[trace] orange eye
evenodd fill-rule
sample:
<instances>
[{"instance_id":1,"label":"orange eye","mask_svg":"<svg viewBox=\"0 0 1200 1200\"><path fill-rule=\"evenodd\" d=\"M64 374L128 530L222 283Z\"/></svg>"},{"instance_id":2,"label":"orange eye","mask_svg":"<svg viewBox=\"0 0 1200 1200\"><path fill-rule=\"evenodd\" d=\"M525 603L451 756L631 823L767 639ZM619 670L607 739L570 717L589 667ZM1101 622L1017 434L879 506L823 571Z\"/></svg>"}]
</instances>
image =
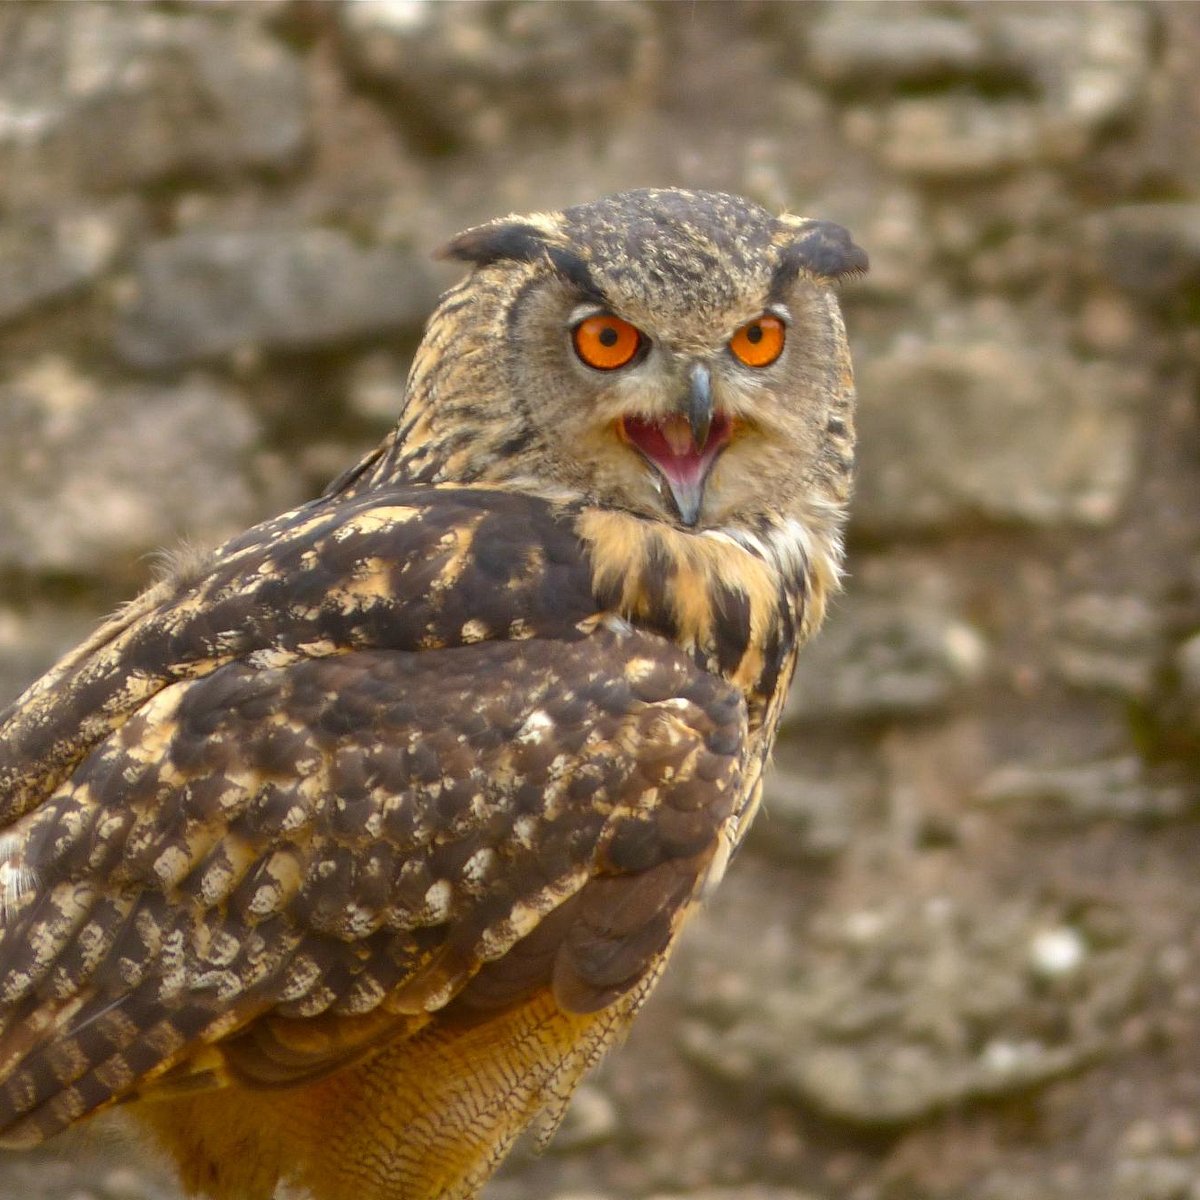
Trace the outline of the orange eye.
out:
<instances>
[{"instance_id":1,"label":"orange eye","mask_svg":"<svg viewBox=\"0 0 1200 1200\"><path fill-rule=\"evenodd\" d=\"M580 359L589 366L601 370L611 370L625 366L633 360L643 342L642 334L631 324L611 314L602 314L586 318L577 325L571 333L575 350Z\"/></svg>"},{"instance_id":2,"label":"orange eye","mask_svg":"<svg viewBox=\"0 0 1200 1200\"><path fill-rule=\"evenodd\" d=\"M733 355L745 365L758 368L768 366L778 358L784 348L785 330L783 322L774 316L765 315L747 323L736 331L729 344Z\"/></svg>"}]
</instances>

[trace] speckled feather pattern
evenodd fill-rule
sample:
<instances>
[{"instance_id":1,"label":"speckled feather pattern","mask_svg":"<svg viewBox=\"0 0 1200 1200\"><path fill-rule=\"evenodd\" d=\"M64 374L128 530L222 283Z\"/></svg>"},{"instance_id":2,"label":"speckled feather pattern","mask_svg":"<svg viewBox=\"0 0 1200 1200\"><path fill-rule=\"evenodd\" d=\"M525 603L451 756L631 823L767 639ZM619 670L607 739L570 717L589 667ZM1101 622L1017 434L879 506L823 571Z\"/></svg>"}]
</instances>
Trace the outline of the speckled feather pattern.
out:
<instances>
[{"instance_id":1,"label":"speckled feather pattern","mask_svg":"<svg viewBox=\"0 0 1200 1200\"><path fill-rule=\"evenodd\" d=\"M323 1200L467 1200L530 1121L552 1129L581 1074L623 1032L663 969L679 928L723 872L757 807L764 768L800 645L819 623L835 577L851 435L849 363L824 280L861 269L860 254L836 226L771 217L733 197L650 191L468 232L451 250L479 268L445 297L418 355L397 431L319 499L187 561L111 619L0 715L0 1141L29 1146L103 1107L132 1100L192 1191L222 1200L267 1200L284 1180ZM810 467L783 464L788 477L735 525L698 531L594 495L586 462L577 479L552 455L536 392L500 394L490 349L534 288L619 293L625 309L658 308L665 329L710 322L799 278L816 322L812 354L832 346L824 440Z\"/></svg>"}]
</instances>

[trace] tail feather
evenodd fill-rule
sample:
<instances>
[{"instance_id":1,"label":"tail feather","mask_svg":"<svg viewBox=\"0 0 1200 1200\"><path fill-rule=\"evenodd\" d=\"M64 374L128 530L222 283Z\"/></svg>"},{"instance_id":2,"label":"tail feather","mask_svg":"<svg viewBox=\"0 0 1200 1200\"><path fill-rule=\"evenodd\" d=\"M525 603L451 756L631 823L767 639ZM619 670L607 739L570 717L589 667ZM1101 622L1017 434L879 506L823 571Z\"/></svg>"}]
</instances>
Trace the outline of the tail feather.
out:
<instances>
[{"instance_id":1,"label":"tail feather","mask_svg":"<svg viewBox=\"0 0 1200 1200\"><path fill-rule=\"evenodd\" d=\"M135 1087L139 1092L206 1042L245 1018L242 1014L216 1011L211 996L178 1004L164 1015L157 989L145 984L135 992L114 998L94 996L48 1037L42 1036L0 1085L0 1146L24 1147L38 1144L83 1117L124 1099Z\"/></svg>"}]
</instances>

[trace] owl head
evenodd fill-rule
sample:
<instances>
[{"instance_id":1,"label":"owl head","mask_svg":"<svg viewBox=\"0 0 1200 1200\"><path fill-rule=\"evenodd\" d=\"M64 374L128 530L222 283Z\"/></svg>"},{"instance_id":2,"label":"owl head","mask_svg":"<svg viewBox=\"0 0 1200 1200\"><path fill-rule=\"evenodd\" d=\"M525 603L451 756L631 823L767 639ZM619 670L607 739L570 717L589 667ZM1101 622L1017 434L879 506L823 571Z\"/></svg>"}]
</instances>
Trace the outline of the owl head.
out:
<instances>
[{"instance_id":1,"label":"owl head","mask_svg":"<svg viewBox=\"0 0 1200 1200\"><path fill-rule=\"evenodd\" d=\"M754 532L786 522L835 522L849 492L853 455L853 384L846 338L833 286L842 278L866 270L867 258L841 226L818 220L776 215L733 195L670 189L629 191L558 212L508 217L468 230L445 246L442 256L472 264L472 274L443 297L417 355L400 423L372 478L487 483L551 492L669 522L685 529Z\"/></svg>"}]
</instances>

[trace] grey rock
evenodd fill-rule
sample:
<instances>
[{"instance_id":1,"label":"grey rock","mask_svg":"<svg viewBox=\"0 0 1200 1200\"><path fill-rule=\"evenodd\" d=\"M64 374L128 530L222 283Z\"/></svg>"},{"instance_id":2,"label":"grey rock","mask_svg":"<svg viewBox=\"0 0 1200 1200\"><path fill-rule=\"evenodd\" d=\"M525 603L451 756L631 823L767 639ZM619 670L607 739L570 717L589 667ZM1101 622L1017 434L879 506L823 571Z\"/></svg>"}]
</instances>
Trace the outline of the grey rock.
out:
<instances>
[{"instance_id":1,"label":"grey rock","mask_svg":"<svg viewBox=\"0 0 1200 1200\"><path fill-rule=\"evenodd\" d=\"M1189 1159L1158 1156L1144 1159L1128 1159L1117 1163L1114 1173L1114 1200L1198 1200L1200 1196L1200 1183L1197 1179L1197 1163Z\"/></svg>"},{"instance_id":2,"label":"grey rock","mask_svg":"<svg viewBox=\"0 0 1200 1200\"><path fill-rule=\"evenodd\" d=\"M853 517L859 528L872 534L944 530L980 521L1105 526L1118 517L1136 473L1137 426L1121 380L1103 363L1082 364L1054 350L1009 346L999 342L968 341L959 345L913 345L865 361L860 368L860 483Z\"/></svg>"},{"instance_id":3,"label":"grey rock","mask_svg":"<svg viewBox=\"0 0 1200 1200\"><path fill-rule=\"evenodd\" d=\"M1036 163L1045 153L1037 105L1019 100L990 101L970 95L952 97L919 97L897 100L880 110L860 109L849 114L847 130L858 142L874 149L885 164L893 170L922 179L978 179Z\"/></svg>"},{"instance_id":4,"label":"grey rock","mask_svg":"<svg viewBox=\"0 0 1200 1200\"><path fill-rule=\"evenodd\" d=\"M324 228L188 233L147 246L135 263L133 293L124 306L115 341L125 361L140 368L164 368L220 357L244 349L305 350L421 325L436 297L436 288L424 260L408 249L362 245L343 232Z\"/></svg>"},{"instance_id":5,"label":"grey rock","mask_svg":"<svg viewBox=\"0 0 1200 1200\"><path fill-rule=\"evenodd\" d=\"M0 226L0 324L21 317L40 304L69 295L98 278L112 262L125 235L127 222L123 213L93 209L59 214L52 217L42 214L13 219Z\"/></svg>"},{"instance_id":6,"label":"grey rock","mask_svg":"<svg viewBox=\"0 0 1200 1200\"><path fill-rule=\"evenodd\" d=\"M1092 220L1091 229L1100 246L1100 256L1105 272L1121 288L1139 298L1172 302L1185 288L1200 288L1200 203L1156 203L1116 207Z\"/></svg>"},{"instance_id":7,"label":"grey rock","mask_svg":"<svg viewBox=\"0 0 1200 1200\"><path fill-rule=\"evenodd\" d=\"M997 901L981 922L947 896L919 903L899 897L867 910L826 912L807 938L785 953L767 954L762 943L739 950L733 939L721 947L720 968L711 959L697 971L688 988L692 1015L680 1029L680 1046L689 1057L719 1078L775 1089L826 1117L859 1127L903 1127L969 1100L1007 1096L1073 1072L1117 1049L1121 1024L1134 1008L1144 961L1126 942L1100 948L1078 933L1070 963L1047 951L1047 935L1061 939L1075 927L1018 899ZM1044 961L1053 958L1055 983L1048 987Z\"/></svg>"},{"instance_id":8,"label":"grey rock","mask_svg":"<svg viewBox=\"0 0 1200 1200\"><path fill-rule=\"evenodd\" d=\"M16 697L62 655L85 638L98 623L98 614L89 606L34 605L27 610L13 606L0 606L0 710Z\"/></svg>"},{"instance_id":9,"label":"grey rock","mask_svg":"<svg viewBox=\"0 0 1200 1200\"><path fill-rule=\"evenodd\" d=\"M1187 639L1178 649L1176 655L1176 662L1182 693L1185 698L1194 708L1197 715L1197 724L1200 725L1200 632Z\"/></svg>"},{"instance_id":10,"label":"grey rock","mask_svg":"<svg viewBox=\"0 0 1200 1200\"><path fill-rule=\"evenodd\" d=\"M346 396L350 410L358 417L376 426L389 427L395 422L403 404L406 388L407 365L398 362L390 352L378 351L364 356L351 367L346 380Z\"/></svg>"},{"instance_id":11,"label":"grey rock","mask_svg":"<svg viewBox=\"0 0 1200 1200\"><path fill-rule=\"evenodd\" d=\"M791 746L786 736L774 754L773 768L765 779L762 809L749 832L749 846L781 862L801 864L831 859L849 847L862 816L879 790L871 772L848 767L825 774L814 773L803 745Z\"/></svg>"},{"instance_id":12,"label":"grey rock","mask_svg":"<svg viewBox=\"0 0 1200 1200\"><path fill-rule=\"evenodd\" d=\"M1114 0L1082 5L1049 5L1028 2L976 8L976 19L986 30L997 61L1029 79L1040 91L1046 134L1058 139L1057 150L1077 154L1085 148L1086 140L1118 119L1133 113L1146 92L1153 58L1154 20L1148 7Z\"/></svg>"},{"instance_id":13,"label":"grey rock","mask_svg":"<svg viewBox=\"0 0 1200 1200\"><path fill-rule=\"evenodd\" d=\"M1076 686L1104 690L1133 699L1146 700L1154 689L1155 676L1164 654L1159 618L1153 608L1145 599L1134 595L1112 596L1090 594L1067 599L1058 615L1058 631L1053 653L1054 668L1059 677Z\"/></svg>"},{"instance_id":14,"label":"grey rock","mask_svg":"<svg viewBox=\"0 0 1200 1200\"><path fill-rule=\"evenodd\" d=\"M790 1188L774 1187L758 1184L750 1184L745 1186L713 1187L699 1188L682 1193L653 1193L647 1196L645 1200L818 1200L812 1192L794 1190Z\"/></svg>"},{"instance_id":15,"label":"grey rock","mask_svg":"<svg viewBox=\"0 0 1200 1200\"><path fill-rule=\"evenodd\" d=\"M168 387L124 387L105 391L62 359L47 358L0 386L0 508L6 515L0 526L0 565L31 573L58 572L70 575L126 575L134 559L186 535L203 543L232 533L259 515L254 486L252 456L260 430L236 395L199 377Z\"/></svg>"},{"instance_id":16,"label":"grey rock","mask_svg":"<svg viewBox=\"0 0 1200 1200\"><path fill-rule=\"evenodd\" d=\"M989 1171L981 1181L971 1189L970 1200L1134 1200L1115 1191L1115 1173L1111 1161L1100 1161L1085 1166L1075 1162L1052 1178L1045 1178L1052 1172L1036 1169L1031 1176L1019 1167ZM1149 1200L1146 1196L1137 1200Z\"/></svg>"},{"instance_id":17,"label":"grey rock","mask_svg":"<svg viewBox=\"0 0 1200 1200\"><path fill-rule=\"evenodd\" d=\"M1193 1110L1188 1107L1172 1110L1165 1119L1148 1114L1137 1118L1125 1129L1120 1140L1119 1148L1127 1163L1152 1161L1173 1158L1177 1161L1200 1150L1200 1125Z\"/></svg>"},{"instance_id":18,"label":"grey rock","mask_svg":"<svg viewBox=\"0 0 1200 1200\"><path fill-rule=\"evenodd\" d=\"M980 93L963 87L896 99L878 108L863 108L852 114L846 129L896 171L926 180L976 180L1040 163L1070 163L1083 157L1106 128L1136 111L1148 88L1153 54L1153 21L1145 8L1117 3L1058 5L1014 3L994 6L963 6L954 19L907 6L885 5L879 20L865 23L853 9L834 9L813 32L813 65L843 86L857 78L859 88L876 89L878 79L899 84L962 82L987 85Z\"/></svg>"},{"instance_id":19,"label":"grey rock","mask_svg":"<svg viewBox=\"0 0 1200 1200\"><path fill-rule=\"evenodd\" d=\"M1130 756L1078 764L1053 766L1014 764L997 769L982 780L974 799L983 805L1003 807L1029 827L1069 826L1110 819L1145 821L1169 820L1183 815L1200 797L1200 787L1149 777L1140 759Z\"/></svg>"},{"instance_id":20,"label":"grey rock","mask_svg":"<svg viewBox=\"0 0 1200 1200\"><path fill-rule=\"evenodd\" d=\"M837 602L820 637L805 650L803 664L785 710L784 726L816 721L892 718L919 715L940 710L981 678L986 665L986 643L975 629L946 610L926 604L908 606L872 596L850 595Z\"/></svg>"},{"instance_id":21,"label":"grey rock","mask_svg":"<svg viewBox=\"0 0 1200 1200\"><path fill-rule=\"evenodd\" d=\"M1042 151L1079 151L1081 138L1134 111L1146 93L1153 59L1154 21L1143 6L1118 3L1049 6L1037 3L946 7L887 1L829 6L814 19L806 15L802 26L809 68L823 81L839 89L877 93L884 89L927 90L929 100L941 106L948 118L966 103L970 122L976 122L998 91L1009 99L1020 94L1031 96ZM955 143L955 149L970 152L966 137Z\"/></svg>"},{"instance_id":22,"label":"grey rock","mask_svg":"<svg viewBox=\"0 0 1200 1200\"><path fill-rule=\"evenodd\" d=\"M1153 181L1151 196L1194 199L1200 192L1200 92L1194 87L1195 65L1200 55L1200 23L1194 6L1185 3L1152 6L1161 52L1145 95L1138 107L1136 136L1113 139L1105 165L1107 178L1115 178L1117 195L1137 195L1139 186Z\"/></svg>"},{"instance_id":23,"label":"grey rock","mask_svg":"<svg viewBox=\"0 0 1200 1200\"><path fill-rule=\"evenodd\" d=\"M612 1099L596 1084L585 1081L576 1091L568 1109L548 1148L551 1154L571 1154L614 1139L620 1130L620 1119Z\"/></svg>"},{"instance_id":24,"label":"grey rock","mask_svg":"<svg viewBox=\"0 0 1200 1200\"><path fill-rule=\"evenodd\" d=\"M870 247L870 271L860 280L856 280L854 291L843 293L842 301L850 311L873 300L909 306L930 280L936 246L929 237L930 213L918 189L898 183L883 197L871 197L852 178L831 188L806 206L809 212L837 212L839 221L852 231L861 245Z\"/></svg>"},{"instance_id":25,"label":"grey rock","mask_svg":"<svg viewBox=\"0 0 1200 1200\"><path fill-rule=\"evenodd\" d=\"M149 1153L143 1143L135 1142L121 1121L104 1116L84 1130L74 1129L56 1137L51 1143L31 1151L17 1153L0 1151L0 1196L41 1200L180 1200L181 1192L153 1153Z\"/></svg>"},{"instance_id":26,"label":"grey rock","mask_svg":"<svg viewBox=\"0 0 1200 1200\"><path fill-rule=\"evenodd\" d=\"M971 75L986 64L987 48L981 32L961 16L944 16L910 5L882 4L830 7L824 9L808 29L808 63L819 79L835 86L863 90L943 81L948 76ZM870 7L871 19L862 11Z\"/></svg>"},{"instance_id":27,"label":"grey rock","mask_svg":"<svg viewBox=\"0 0 1200 1200\"><path fill-rule=\"evenodd\" d=\"M442 4L424 0L401 4L381 0L338 6L337 15L348 60L357 75L390 92L399 103L398 116L420 140L442 147L465 142L497 147L511 138L522 140L530 128L582 120L597 130L646 94L658 56L654 25L643 6L580 0L568 6L530 2Z\"/></svg>"},{"instance_id":28,"label":"grey rock","mask_svg":"<svg viewBox=\"0 0 1200 1200\"><path fill-rule=\"evenodd\" d=\"M46 199L65 188L106 190L146 184L181 174L220 176L246 169L281 169L294 163L309 137L306 85L299 63L279 42L263 33L254 5L207 13L166 13L152 6L90 5L13 5L0 32L0 89L0 195Z\"/></svg>"}]
</instances>

